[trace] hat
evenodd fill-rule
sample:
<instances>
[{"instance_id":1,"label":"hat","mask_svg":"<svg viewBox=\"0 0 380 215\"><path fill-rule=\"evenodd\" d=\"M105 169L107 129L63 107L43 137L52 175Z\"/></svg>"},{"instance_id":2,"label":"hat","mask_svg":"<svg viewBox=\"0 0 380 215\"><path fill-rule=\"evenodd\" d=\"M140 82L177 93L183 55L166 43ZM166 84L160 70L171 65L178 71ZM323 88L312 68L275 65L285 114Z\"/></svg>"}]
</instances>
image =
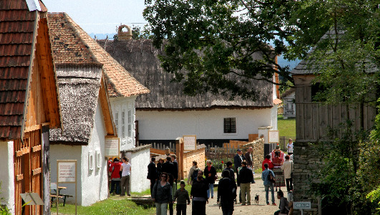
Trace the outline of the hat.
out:
<instances>
[{"instance_id":1,"label":"hat","mask_svg":"<svg viewBox=\"0 0 380 215\"><path fill-rule=\"evenodd\" d=\"M184 184L185 186L185 183L182 179L180 183L180 184Z\"/></svg>"},{"instance_id":2,"label":"hat","mask_svg":"<svg viewBox=\"0 0 380 215\"><path fill-rule=\"evenodd\" d=\"M240 152L242 150L238 149L236 150Z\"/></svg>"},{"instance_id":3,"label":"hat","mask_svg":"<svg viewBox=\"0 0 380 215\"><path fill-rule=\"evenodd\" d=\"M281 148L277 145L276 148L277 149Z\"/></svg>"}]
</instances>

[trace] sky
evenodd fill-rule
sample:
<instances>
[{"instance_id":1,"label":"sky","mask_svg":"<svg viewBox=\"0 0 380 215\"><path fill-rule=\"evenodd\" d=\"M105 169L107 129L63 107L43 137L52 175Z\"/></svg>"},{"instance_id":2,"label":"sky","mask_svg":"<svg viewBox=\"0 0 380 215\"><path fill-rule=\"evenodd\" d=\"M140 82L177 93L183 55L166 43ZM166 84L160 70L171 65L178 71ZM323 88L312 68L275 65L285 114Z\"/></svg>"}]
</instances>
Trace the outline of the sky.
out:
<instances>
[{"instance_id":1,"label":"sky","mask_svg":"<svg viewBox=\"0 0 380 215\"><path fill-rule=\"evenodd\" d=\"M142 13L145 7L144 4L144 0L42 0L48 9L49 12L65 12L79 25L89 34L116 34L116 28L121 24L125 24L131 26L141 26L147 23L143 18Z\"/></svg>"}]
</instances>

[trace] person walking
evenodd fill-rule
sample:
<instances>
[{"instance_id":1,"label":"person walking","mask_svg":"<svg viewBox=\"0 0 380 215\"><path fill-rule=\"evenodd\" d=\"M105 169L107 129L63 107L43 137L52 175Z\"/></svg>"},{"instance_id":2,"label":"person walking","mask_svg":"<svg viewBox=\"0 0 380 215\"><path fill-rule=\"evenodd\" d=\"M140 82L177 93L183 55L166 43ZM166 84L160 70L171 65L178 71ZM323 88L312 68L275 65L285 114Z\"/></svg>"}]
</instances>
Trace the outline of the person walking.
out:
<instances>
[{"instance_id":1,"label":"person walking","mask_svg":"<svg viewBox=\"0 0 380 215\"><path fill-rule=\"evenodd\" d=\"M152 156L151 161L148 166L148 172L147 179L151 180L150 181L150 194L152 194L153 187L157 179L158 179L157 170L155 163L155 158L153 157Z\"/></svg>"},{"instance_id":2,"label":"person walking","mask_svg":"<svg viewBox=\"0 0 380 215\"><path fill-rule=\"evenodd\" d=\"M131 168L131 164L129 163L129 159L125 157L122 158L123 162L121 165L122 176L121 181L121 192L120 196L125 196L125 192L127 192L127 195L130 196L131 196L130 191L130 180Z\"/></svg>"},{"instance_id":3,"label":"person walking","mask_svg":"<svg viewBox=\"0 0 380 215\"><path fill-rule=\"evenodd\" d=\"M120 173L121 169L121 163L120 163L118 158L114 158L113 162L110 167L109 172L111 172L111 188L110 193L111 195L120 194L120 187L121 177Z\"/></svg>"},{"instance_id":4,"label":"person walking","mask_svg":"<svg viewBox=\"0 0 380 215\"><path fill-rule=\"evenodd\" d=\"M193 184L193 180L195 180L197 176L199 169L197 165L197 162L195 161L193 161L193 165L189 171L187 183L189 184L187 185L191 185Z\"/></svg>"},{"instance_id":5,"label":"person walking","mask_svg":"<svg viewBox=\"0 0 380 215\"><path fill-rule=\"evenodd\" d=\"M240 187L239 172L239 168L241 168L241 162L243 162L244 158L242 155L242 151L239 149L237 149L237 153L234 157L234 163L236 174L237 183L237 187ZM239 203L243 202L242 201L241 196L241 190L240 188L239 195ZM235 202L237 202L237 199L235 199Z\"/></svg>"},{"instance_id":6,"label":"person walking","mask_svg":"<svg viewBox=\"0 0 380 215\"><path fill-rule=\"evenodd\" d=\"M293 154L293 149L294 147L293 142L291 138L290 137L287 145L287 151L289 156Z\"/></svg>"},{"instance_id":7,"label":"person walking","mask_svg":"<svg viewBox=\"0 0 380 215\"><path fill-rule=\"evenodd\" d=\"M187 200L189 206L190 203L190 200L188 191L186 190L185 189L185 182L181 180L180 185L181 188L175 192L173 200L174 203L177 198L177 205L176 207L177 215L186 215L186 211L187 207L186 202Z\"/></svg>"},{"instance_id":8,"label":"person walking","mask_svg":"<svg viewBox=\"0 0 380 215\"><path fill-rule=\"evenodd\" d=\"M161 157L158 161L157 166L157 177L159 181L159 178L162 172L162 167L164 163L164 159L162 158Z\"/></svg>"},{"instance_id":9,"label":"person walking","mask_svg":"<svg viewBox=\"0 0 380 215\"><path fill-rule=\"evenodd\" d=\"M168 174L164 172L162 172L160 176L160 178L155 184L153 188L152 197L153 202L155 202L156 210L156 215L167 215L167 206L169 202L172 202L172 187L171 187L169 182L168 181Z\"/></svg>"},{"instance_id":10,"label":"person walking","mask_svg":"<svg viewBox=\"0 0 380 215\"><path fill-rule=\"evenodd\" d=\"M210 198L210 194L211 194L211 198L215 197L214 196L214 187L216 171L215 167L212 166L212 164L211 160L207 160L206 162L207 166L205 167L204 174L209 185L209 188L207 192L207 198Z\"/></svg>"},{"instance_id":11,"label":"person walking","mask_svg":"<svg viewBox=\"0 0 380 215\"><path fill-rule=\"evenodd\" d=\"M245 161L242 162L242 167L239 174L240 176L240 182L241 194L242 204L243 206L247 204L248 205L252 204L251 203L250 190L250 183L252 182L253 178L252 169L251 171L248 167L247 169L247 165ZM246 198L247 195L247 200Z\"/></svg>"},{"instance_id":12,"label":"person walking","mask_svg":"<svg viewBox=\"0 0 380 215\"><path fill-rule=\"evenodd\" d=\"M206 203L208 203L208 199L207 192L209 188L208 183L203 177L203 172L199 169L197 179L193 181L193 183L190 194L193 201L192 208L192 215L205 215L206 213Z\"/></svg>"},{"instance_id":13,"label":"person walking","mask_svg":"<svg viewBox=\"0 0 380 215\"><path fill-rule=\"evenodd\" d=\"M172 161L170 155L169 157L168 155L167 160L163 165L162 167L162 171L167 173L170 185L171 185L173 191L174 184L175 170L175 166ZM173 203L171 202L169 202L169 214L172 215L173 215Z\"/></svg>"},{"instance_id":14,"label":"person walking","mask_svg":"<svg viewBox=\"0 0 380 215\"><path fill-rule=\"evenodd\" d=\"M292 181L293 163L290 159L290 156L288 155L285 156L285 161L281 167L281 171L282 170L284 171L284 175L286 182L287 191L290 192L293 190Z\"/></svg>"},{"instance_id":15,"label":"person walking","mask_svg":"<svg viewBox=\"0 0 380 215\"><path fill-rule=\"evenodd\" d=\"M269 204L269 200L268 195L269 189L271 190L272 204L273 205L277 205L275 204L274 193L274 184L269 180L268 175L271 174L275 179L275 175L273 171L268 168L269 167L267 163L265 164L264 165L265 169L262 173L262 177L263 183L265 187L266 197L266 202L268 206Z\"/></svg>"},{"instance_id":16,"label":"person walking","mask_svg":"<svg viewBox=\"0 0 380 215\"><path fill-rule=\"evenodd\" d=\"M235 176L234 171L232 167L232 163L233 162L229 161L226 163L226 167L222 172L225 170L229 171L229 178L236 184L235 180Z\"/></svg>"},{"instance_id":17,"label":"person walking","mask_svg":"<svg viewBox=\"0 0 380 215\"><path fill-rule=\"evenodd\" d=\"M262 163L262 170L265 170L264 164L266 163L268 164L268 168L272 170L273 170L274 166L271 160L270 161L271 156L269 153L267 156L266 154L264 161Z\"/></svg>"},{"instance_id":18,"label":"person walking","mask_svg":"<svg viewBox=\"0 0 380 215\"><path fill-rule=\"evenodd\" d=\"M219 182L218 186L217 201L219 204L219 201L222 208L223 215L232 215L234 210L234 201L236 197L236 186L235 182L231 180L230 171L226 168L222 173L222 177L223 177ZM230 161L231 165L232 167L232 163ZM233 175L233 170L232 173Z\"/></svg>"}]
</instances>

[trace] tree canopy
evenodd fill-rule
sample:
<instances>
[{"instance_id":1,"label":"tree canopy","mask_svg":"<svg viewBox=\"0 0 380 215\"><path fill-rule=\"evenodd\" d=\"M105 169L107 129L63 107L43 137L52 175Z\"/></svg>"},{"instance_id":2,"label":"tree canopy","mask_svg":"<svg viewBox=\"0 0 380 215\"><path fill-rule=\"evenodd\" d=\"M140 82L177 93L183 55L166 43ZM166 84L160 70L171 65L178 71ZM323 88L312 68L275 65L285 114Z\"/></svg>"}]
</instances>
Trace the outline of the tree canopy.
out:
<instances>
[{"instance_id":1,"label":"tree canopy","mask_svg":"<svg viewBox=\"0 0 380 215\"><path fill-rule=\"evenodd\" d=\"M262 80L273 81L273 74L277 73L284 78L283 84L292 79L287 67L281 67L275 60L275 56L284 55L286 59L304 58L310 49L329 28L329 24L320 24L329 20L323 20L326 12L322 2L308 5L297 1L282 1L278 0L266 1L240 1L190 0L186 1L174 0L146 0L147 7L144 11L144 16L148 21L151 28L153 40L156 47L165 46L165 55L161 56L162 66L168 72L175 74L175 80L183 83L185 87L185 93L192 95L209 91L216 93L229 93L233 96L239 95L245 98L254 99L257 93L250 86L255 83L251 80ZM257 53L262 54L262 58L257 58Z\"/></svg>"}]
</instances>

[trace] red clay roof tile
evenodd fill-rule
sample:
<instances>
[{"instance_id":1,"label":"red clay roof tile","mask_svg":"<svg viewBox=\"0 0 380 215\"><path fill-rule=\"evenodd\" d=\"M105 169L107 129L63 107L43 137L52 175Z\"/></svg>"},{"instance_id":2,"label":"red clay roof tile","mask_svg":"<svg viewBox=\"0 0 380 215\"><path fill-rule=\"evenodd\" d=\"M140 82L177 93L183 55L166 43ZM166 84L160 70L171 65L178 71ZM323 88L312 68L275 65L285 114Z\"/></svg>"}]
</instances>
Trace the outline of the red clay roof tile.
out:
<instances>
[{"instance_id":1,"label":"red clay roof tile","mask_svg":"<svg viewBox=\"0 0 380 215\"><path fill-rule=\"evenodd\" d=\"M25 1L26 0L1 0L0 3L0 139L17 139L21 137L21 128L24 115L24 106L26 97L28 74L30 63L30 58L32 51L33 34L35 23L36 12L30 12Z\"/></svg>"}]
</instances>

